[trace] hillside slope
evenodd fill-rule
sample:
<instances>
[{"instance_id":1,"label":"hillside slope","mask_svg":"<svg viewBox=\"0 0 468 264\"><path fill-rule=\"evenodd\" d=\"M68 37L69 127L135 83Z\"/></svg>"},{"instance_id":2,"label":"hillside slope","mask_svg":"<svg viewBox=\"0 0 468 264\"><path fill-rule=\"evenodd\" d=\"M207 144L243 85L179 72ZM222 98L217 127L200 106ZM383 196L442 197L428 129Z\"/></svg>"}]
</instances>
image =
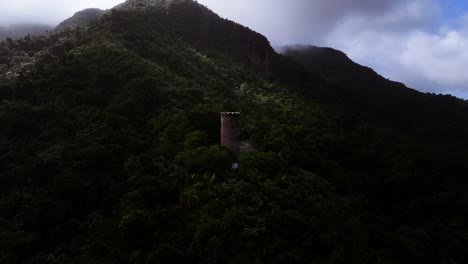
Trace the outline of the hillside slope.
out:
<instances>
[{"instance_id":1,"label":"hillside slope","mask_svg":"<svg viewBox=\"0 0 468 264\"><path fill-rule=\"evenodd\" d=\"M382 126L391 127L416 139L422 139L426 144L430 142L439 143L453 147L461 145L468 147L467 135L468 131L468 102L448 95L438 95L418 92L400 83L389 80L381 76L371 69L353 62L343 53L334 49L303 45L293 45L280 48L282 53L305 66L310 71L329 81L329 89L322 94L322 98L346 113L353 113L359 117Z\"/></svg>"},{"instance_id":2,"label":"hillside slope","mask_svg":"<svg viewBox=\"0 0 468 264\"><path fill-rule=\"evenodd\" d=\"M464 142L462 138L436 137L426 142L396 131L396 123L377 122L355 115L365 108L355 107L348 114L334 102L339 99L348 104L360 96L358 91L323 78L297 61L275 53L265 37L238 24L225 20L193 1L130 1L126 4L138 3L138 8L116 8L106 15L83 26L53 34L0 43L0 120L0 263L426 263L466 263L468 190L466 155L461 144L440 148L435 140ZM257 150L237 156L218 146L220 111L242 111L242 139L252 142ZM231 163L239 161L239 171L230 171ZM450 120L442 121L451 134ZM415 93L414 98L425 100L424 94ZM330 91L339 92L346 89L346 93L333 95ZM454 127L462 126L458 117Z\"/></svg>"}]
</instances>

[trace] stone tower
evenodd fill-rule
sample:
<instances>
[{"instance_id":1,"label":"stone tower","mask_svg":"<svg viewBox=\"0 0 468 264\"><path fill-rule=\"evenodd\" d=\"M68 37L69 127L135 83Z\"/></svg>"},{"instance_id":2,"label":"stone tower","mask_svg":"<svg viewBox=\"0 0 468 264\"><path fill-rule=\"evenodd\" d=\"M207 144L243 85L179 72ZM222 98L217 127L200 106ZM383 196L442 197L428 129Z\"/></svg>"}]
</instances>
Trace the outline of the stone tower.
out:
<instances>
[{"instance_id":1,"label":"stone tower","mask_svg":"<svg viewBox=\"0 0 468 264\"><path fill-rule=\"evenodd\" d=\"M240 142L240 118L241 112L221 112L221 146L225 147L230 150L234 152L239 152Z\"/></svg>"}]
</instances>

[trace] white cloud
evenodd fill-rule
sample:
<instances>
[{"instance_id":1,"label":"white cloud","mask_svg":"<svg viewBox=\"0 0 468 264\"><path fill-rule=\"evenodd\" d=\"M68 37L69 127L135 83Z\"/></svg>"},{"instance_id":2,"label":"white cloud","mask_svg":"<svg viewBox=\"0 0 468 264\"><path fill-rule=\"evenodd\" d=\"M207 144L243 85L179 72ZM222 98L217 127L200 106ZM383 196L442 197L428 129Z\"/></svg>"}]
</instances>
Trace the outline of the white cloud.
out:
<instances>
[{"instance_id":1,"label":"white cloud","mask_svg":"<svg viewBox=\"0 0 468 264\"><path fill-rule=\"evenodd\" d=\"M468 67L468 25L466 18L460 18L458 22L459 27L449 26L440 19L439 7L435 1L430 9L427 4L420 1L413 1L402 7L381 17L366 18L361 16L348 17L328 35L326 44L345 51L351 58L360 63L372 67L386 77L394 80L403 82L413 88L423 91L439 93L448 93L466 98L468 91L468 75L466 71ZM395 25L395 21L406 24L400 31L389 25Z\"/></svg>"}]
</instances>

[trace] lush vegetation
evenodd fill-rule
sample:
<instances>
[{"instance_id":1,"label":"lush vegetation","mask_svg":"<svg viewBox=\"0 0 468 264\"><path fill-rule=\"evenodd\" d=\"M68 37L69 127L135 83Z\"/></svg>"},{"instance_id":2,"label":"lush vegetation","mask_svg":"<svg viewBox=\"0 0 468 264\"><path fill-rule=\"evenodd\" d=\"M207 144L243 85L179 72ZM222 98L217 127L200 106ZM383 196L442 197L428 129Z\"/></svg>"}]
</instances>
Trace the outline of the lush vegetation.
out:
<instances>
[{"instance_id":1,"label":"lush vegetation","mask_svg":"<svg viewBox=\"0 0 468 264\"><path fill-rule=\"evenodd\" d=\"M382 100L373 93L365 95L355 88L361 85L330 82L292 60L273 51L264 37L234 23L222 19L194 2L186 1L169 7L114 11L83 27L65 30L48 37L29 37L0 43L0 63L7 67L0 75L0 263L436 263L466 263L468 190L466 155L464 151L465 135L454 136L459 128L467 128L461 116L436 121L440 135L429 131L430 139L417 130L405 130L408 120L398 121L400 113L387 113L393 109L378 108L372 100ZM233 154L219 147L219 113L226 110L242 111L242 138L251 142L257 150L240 154L238 171L230 171ZM407 97L396 89L395 96L405 98L400 103L411 109L420 101L437 100L441 118L467 105L461 100L411 92L414 96ZM412 113L415 122L430 124L433 119ZM372 101L365 109L351 103ZM362 114L371 109L374 115Z\"/></svg>"}]
</instances>

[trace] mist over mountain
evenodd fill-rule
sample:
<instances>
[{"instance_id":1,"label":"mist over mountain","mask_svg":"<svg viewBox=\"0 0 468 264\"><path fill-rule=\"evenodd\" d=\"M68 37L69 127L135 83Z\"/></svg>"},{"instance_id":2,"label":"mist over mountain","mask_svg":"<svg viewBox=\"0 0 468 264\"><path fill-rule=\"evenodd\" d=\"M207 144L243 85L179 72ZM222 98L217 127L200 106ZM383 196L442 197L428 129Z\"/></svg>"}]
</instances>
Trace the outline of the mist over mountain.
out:
<instances>
[{"instance_id":1,"label":"mist over mountain","mask_svg":"<svg viewBox=\"0 0 468 264\"><path fill-rule=\"evenodd\" d=\"M419 92L381 76L371 69L353 62L345 53L334 49L302 45L282 47L277 54L266 37L240 24L224 19L195 1L130 0L107 12L93 9L77 13L51 34L25 37L0 42L0 232L0 263L366 263L467 263L468 167L468 102L451 96ZM233 151L220 146L220 112L241 112L240 135L235 141L250 146L247 151Z\"/></svg>"},{"instance_id":2,"label":"mist over mountain","mask_svg":"<svg viewBox=\"0 0 468 264\"><path fill-rule=\"evenodd\" d=\"M0 40L4 40L7 38L12 38L14 39L26 36L27 35L45 35L49 33L53 28L53 27L47 25L37 24L29 24L26 23L22 24L14 24L7 26L0 26Z\"/></svg>"}]
</instances>

